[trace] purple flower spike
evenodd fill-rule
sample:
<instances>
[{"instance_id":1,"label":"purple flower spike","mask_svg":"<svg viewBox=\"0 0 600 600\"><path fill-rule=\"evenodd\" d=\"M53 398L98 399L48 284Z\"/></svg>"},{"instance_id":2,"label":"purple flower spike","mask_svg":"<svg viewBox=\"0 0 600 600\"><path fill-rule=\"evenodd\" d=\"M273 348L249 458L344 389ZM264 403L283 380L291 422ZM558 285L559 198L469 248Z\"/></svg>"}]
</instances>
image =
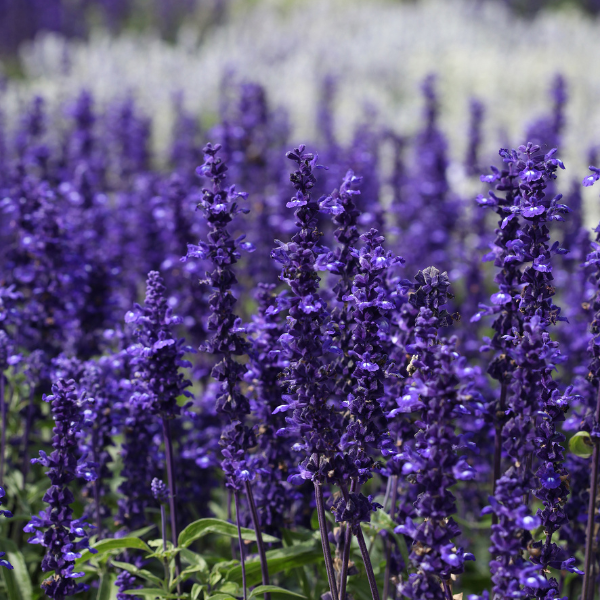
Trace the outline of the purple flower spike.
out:
<instances>
[{"instance_id":1,"label":"purple flower spike","mask_svg":"<svg viewBox=\"0 0 600 600\"><path fill-rule=\"evenodd\" d=\"M71 505L74 501L74 496L68 486L76 479L78 471L94 469L93 465L85 464L85 456L78 458L78 442L84 422L82 407L85 401L78 399L75 381L59 380L52 388L53 396L45 396L45 401L50 402L53 416L56 424L53 430L53 444L54 450L50 456L40 452L40 458L35 460L47 468L47 474L52 484L42 499L49 505L48 509L42 511L24 527L24 531L35 534L27 542L44 546L47 550L41 566L43 572L54 571L54 575L42 583L41 587L47 596L59 600L86 590L90 586L74 581L84 574L73 572L74 561L81 556L81 550L87 549L93 553L97 551L89 547L86 529L90 525L82 520L73 520Z\"/></svg>"},{"instance_id":2,"label":"purple flower spike","mask_svg":"<svg viewBox=\"0 0 600 600\"><path fill-rule=\"evenodd\" d=\"M551 373L563 359L548 332L550 326L562 320L559 307L554 304L553 260L566 252L557 243L551 244L548 222L562 220L569 209L560 203L561 197L549 194L562 163L554 157L556 149L541 156L539 146L530 142L516 150L501 150L500 155L505 163L495 187L497 192L495 209L500 219L492 252L488 255L499 269L495 279L500 290L492 296L493 307L485 307L481 314L496 314L493 326L495 333L490 345L496 352L487 372L500 382L499 397L490 403L489 412L493 417L497 438L494 461L495 494L490 499L489 512L493 512L491 569L494 594L499 597L519 597L523 594L545 599L559 587L554 577L547 578L548 567L568 558L568 554L552 541L552 535L569 522L564 506L569 493L568 482L561 443L565 437L556 431L569 405L568 393L562 394ZM545 505L534 517L521 499L532 493ZM500 470L502 451L509 456L514 465L502 477ZM531 534L539 525L544 526L545 541L534 541ZM537 456L535 478L529 467L532 455ZM528 548L531 554L529 562L524 557Z\"/></svg>"},{"instance_id":3,"label":"purple flower spike","mask_svg":"<svg viewBox=\"0 0 600 600\"><path fill-rule=\"evenodd\" d=\"M326 302L318 295L319 279L316 271L318 258L329 251L320 245L321 236L316 226L320 206L310 193L317 180L313 172L316 167L316 155L304 152L303 145L286 154L287 158L296 163L298 167L289 177L298 194L306 199L306 203L295 210L296 224L299 230L289 243L278 242L279 246L272 253L273 258L284 265L280 278L290 286L292 294L284 298L289 311L288 325L285 334L279 338L283 355L290 364L283 372L282 383L290 398L285 435L299 437L305 453L305 462L310 460L314 453L324 453L329 457L338 446L340 435L338 420L328 402L328 379L324 366L323 358L326 346L331 345L331 335L327 333L328 316ZM311 478L321 479L324 475L318 467ZM335 218L341 220L345 213Z\"/></svg>"},{"instance_id":4,"label":"purple flower spike","mask_svg":"<svg viewBox=\"0 0 600 600\"><path fill-rule=\"evenodd\" d=\"M455 548L453 538L460 534L460 529L450 516L456 512L455 499L450 489L458 480L472 479L474 471L465 458L457 455L456 449L460 444L452 420L467 409L462 404L462 398L475 397L474 382L477 371L466 369L465 359L460 357L456 351L456 339L448 340L439 336L439 330L451 324L452 318L444 308L449 296L448 290L450 283L446 273L441 273L433 266L418 273L408 300L418 312L414 328L415 341L406 348L414 356L409 371L412 380L405 393L411 406L418 394L421 412L413 447L409 446L399 455L404 464L402 471L420 486L420 492L414 505L416 516L425 519L418 526L408 516L404 525L395 530L413 539L410 561L417 571L398 590L412 600L427 598L443 600L447 598L444 588L452 577L463 572L465 561L474 559L472 555Z\"/></svg>"},{"instance_id":5,"label":"purple flower spike","mask_svg":"<svg viewBox=\"0 0 600 600\"><path fill-rule=\"evenodd\" d=\"M207 239L199 244L202 249L201 258L212 263L213 268L201 282L212 289L209 304L211 313L208 320L208 330L212 335L201 345L200 350L222 358L213 368L211 374L221 384L216 400L217 412L226 417L228 424L223 431L220 442L224 458L222 466L227 478L227 487L242 489L243 482L238 475L243 472L255 474L246 457L246 450L256 443L253 434L243 423L250 412L249 399L241 392L239 384L246 372L246 367L235 360L235 356L245 355L251 347L242 335L245 331L233 309L237 300L231 291L237 282L233 268L241 257L240 250L244 237L233 239L228 228L235 216L248 211L238 206L238 199L246 199L246 194L234 191L236 186L222 187L229 167L217 156L221 148L220 143L213 146L209 143L204 148L204 164L196 170L198 175L211 181L213 189L203 188L201 201L198 206L203 212L210 229ZM190 245L187 258L196 257L195 247Z\"/></svg>"},{"instance_id":6,"label":"purple flower spike","mask_svg":"<svg viewBox=\"0 0 600 600\"><path fill-rule=\"evenodd\" d=\"M176 399L180 396L192 397L187 389L191 384L180 371L181 367L189 366L183 355L193 350L185 345L185 341L174 337L172 325L179 323L179 319L173 316L171 310L168 306L164 281L157 271L151 271L148 275L146 286L146 298L144 306L136 305L134 309L126 313L124 322L137 325L134 336L138 344L131 349L135 356L130 363L137 368L136 389L132 401L151 413L171 419L181 412Z\"/></svg>"}]
</instances>

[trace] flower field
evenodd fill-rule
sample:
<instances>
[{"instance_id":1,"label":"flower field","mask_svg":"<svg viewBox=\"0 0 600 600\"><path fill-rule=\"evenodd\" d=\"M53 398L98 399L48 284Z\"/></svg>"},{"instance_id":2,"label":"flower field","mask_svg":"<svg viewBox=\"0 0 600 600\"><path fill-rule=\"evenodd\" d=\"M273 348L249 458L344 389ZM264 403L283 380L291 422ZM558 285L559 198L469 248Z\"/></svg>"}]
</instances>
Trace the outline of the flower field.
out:
<instances>
[{"instance_id":1,"label":"flower field","mask_svg":"<svg viewBox=\"0 0 600 600\"><path fill-rule=\"evenodd\" d=\"M595 600L600 590L600 216L600 81L589 58L600 51L597 4L447 0L307 1L160 0L149 8L133 0L0 2L0 187L0 600L145 600L219 600L301 598L308 600Z\"/></svg>"}]
</instances>

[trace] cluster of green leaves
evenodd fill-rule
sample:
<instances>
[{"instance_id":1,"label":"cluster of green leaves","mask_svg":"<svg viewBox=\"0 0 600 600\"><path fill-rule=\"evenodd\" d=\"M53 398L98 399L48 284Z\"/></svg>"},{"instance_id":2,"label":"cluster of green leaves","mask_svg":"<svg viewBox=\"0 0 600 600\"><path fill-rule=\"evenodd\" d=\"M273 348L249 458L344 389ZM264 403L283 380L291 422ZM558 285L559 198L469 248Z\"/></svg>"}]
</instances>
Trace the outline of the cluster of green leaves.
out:
<instances>
[{"instance_id":1,"label":"cluster of green leaves","mask_svg":"<svg viewBox=\"0 0 600 600\"><path fill-rule=\"evenodd\" d=\"M233 524L214 518L205 518L188 525L179 535L177 548L168 541L164 551L162 539L142 540L155 527L150 527L134 533L128 537L104 539L93 544L96 554L85 550L76 562L76 570L82 570L89 575L89 579L99 581L94 600L115 600L118 589L114 584L120 570L127 571L143 582L144 588L124 592L129 595L150 598L192 600L232 600L243 595L241 566L239 560L227 560L220 556L197 552L189 549L193 543L210 534L215 534L237 539L237 528ZM322 561L321 548L317 538L309 532L305 540L291 539L289 544L266 552L270 574L275 575ZM12 540L0 539L1 546L7 549L8 558L15 567L13 571L1 570L9 600L32 600L38 596L35 592L22 554ZM266 586L258 585L261 580L260 563L258 557L250 557L245 563L248 586L257 586L248 591L248 599L268 593L306 598L302 594L274 585ZM116 560L115 556L126 551L142 551L148 568L139 568L127 562ZM246 542L256 541L254 530L242 528L242 539ZM177 585L185 581L193 583L191 590L177 595ZM182 567L180 575L176 576L175 559L180 556ZM278 539L264 534L265 543L279 543ZM51 577L53 573L46 573L45 577Z\"/></svg>"},{"instance_id":2,"label":"cluster of green leaves","mask_svg":"<svg viewBox=\"0 0 600 600\"><path fill-rule=\"evenodd\" d=\"M115 582L120 571L127 571L136 577L143 587L124 594L148 599L213 600L235 600L242 597L242 568L239 560L230 560L227 556L230 545L197 543L210 535L237 540L237 526L218 518L204 518L191 523L179 535L177 548L167 541L165 551L162 539L143 539L156 532L155 525L132 533L127 537L102 539L92 544L96 554L85 550L76 562L76 569L86 573L86 580L93 585L89 593L81 596L96 600L116 600L117 589ZM262 596L269 591L273 597L290 596L307 600L318 600L324 589L325 576L319 532L306 530L297 531L283 530L282 540L263 534L264 542L277 547L267 551L267 561L271 578L282 585L261 585L261 571L259 557L251 554L245 561L248 599ZM44 595L33 581L24 556L13 541L0 538L0 544L5 550L15 570L1 570L3 584L8 600L39 600ZM366 528L373 542L382 530L393 531L393 522L385 512L379 512L371 525ZM371 597L365 577L351 578L349 589L358 599L366 600ZM140 568L117 558L124 553L143 552L144 567ZM381 555L376 567L376 576L382 581L385 566L383 549L376 548L375 556ZM257 541L253 529L241 528L242 540L247 544ZM399 544L406 561L408 552L403 537L391 533ZM352 559L359 563L360 556L358 548L353 546ZM176 556L181 560L181 573L177 577ZM186 582L185 590L178 594L177 589L182 582ZM201 546L200 551L194 550L191 546ZM50 577L53 573L44 573L43 578Z\"/></svg>"}]
</instances>

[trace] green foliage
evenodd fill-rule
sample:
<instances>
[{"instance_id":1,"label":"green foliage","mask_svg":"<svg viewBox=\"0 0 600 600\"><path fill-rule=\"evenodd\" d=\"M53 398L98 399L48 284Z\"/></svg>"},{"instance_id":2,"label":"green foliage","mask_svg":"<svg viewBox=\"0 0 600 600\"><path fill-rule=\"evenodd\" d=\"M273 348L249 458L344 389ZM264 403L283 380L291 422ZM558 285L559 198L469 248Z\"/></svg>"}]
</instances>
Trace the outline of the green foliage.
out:
<instances>
[{"instance_id":1,"label":"green foliage","mask_svg":"<svg viewBox=\"0 0 600 600\"><path fill-rule=\"evenodd\" d=\"M97 600L116 600L116 597L118 589L115 585L116 578L117 576L113 573L105 573L101 578L96 599Z\"/></svg>"},{"instance_id":2,"label":"green foliage","mask_svg":"<svg viewBox=\"0 0 600 600\"><path fill-rule=\"evenodd\" d=\"M93 558L97 560L104 558L106 554L113 552L116 550L122 551L126 549L150 550L149 546L141 539L136 537L128 537L124 538L105 539L95 543L91 547L97 550L97 554L93 554L87 550L83 551L80 557L75 563L76 566L80 566L89 560Z\"/></svg>"},{"instance_id":3,"label":"green foliage","mask_svg":"<svg viewBox=\"0 0 600 600\"><path fill-rule=\"evenodd\" d=\"M178 542L180 547L186 548L195 541L211 533L215 533L237 539L238 536L237 527L229 522L213 518L205 518L194 522L187 526L179 535ZM248 541L256 541L256 533L251 529L241 528L242 539ZM275 537L263 534L263 539L266 544L280 541Z\"/></svg>"},{"instance_id":4,"label":"green foliage","mask_svg":"<svg viewBox=\"0 0 600 600\"><path fill-rule=\"evenodd\" d=\"M270 574L274 574L294 569L302 566L323 561L322 549L316 539L284 548L268 551L266 554ZM245 566L246 574L248 585L256 585L261 581L260 562L258 558L246 561ZM230 581L234 581L241 584L242 577L241 566L238 564L227 571L227 576Z\"/></svg>"},{"instance_id":5,"label":"green foliage","mask_svg":"<svg viewBox=\"0 0 600 600\"><path fill-rule=\"evenodd\" d=\"M77 561L77 567L101 579L96 600L115 600L116 588L114 584L118 570L125 570L140 580L144 587L123 593L144 598L178 598L182 600L226 600L242 596L241 566L239 560L227 560L222 556L209 555L191 550L190 545L210 534L237 538L237 527L231 524L217 519L201 519L186 527L179 536L180 545L176 548L169 542L164 549L162 538L146 541L138 537L104 539L92 545L99 552L94 555L87 551ZM303 536L293 535L290 545L267 551L268 570L272 577L300 569L304 566L323 562L319 540L310 532ZM305 595L278 585L262 586L260 564L257 557L245 561L248 586L257 586L248 591L248 598L260 597L267 593L277 596L292 596L306 599ZM143 550L147 564L144 568L113 558L124 551ZM192 582L191 591L177 594L177 586L183 582ZM243 538L249 542L256 540L254 532L243 528ZM181 560L181 574L177 577L175 568L176 556ZM11 596L8 600L32 600L31 596ZM277 543L277 538L265 536L267 543Z\"/></svg>"},{"instance_id":6,"label":"green foliage","mask_svg":"<svg viewBox=\"0 0 600 600\"><path fill-rule=\"evenodd\" d=\"M285 589L278 586L270 585L260 585L256 587L249 593L248 598L252 598L257 596L261 596L267 593L271 593L275 595L279 594L280 595L292 596L297 598L301 598L305 599L306 597L302 595Z\"/></svg>"}]
</instances>

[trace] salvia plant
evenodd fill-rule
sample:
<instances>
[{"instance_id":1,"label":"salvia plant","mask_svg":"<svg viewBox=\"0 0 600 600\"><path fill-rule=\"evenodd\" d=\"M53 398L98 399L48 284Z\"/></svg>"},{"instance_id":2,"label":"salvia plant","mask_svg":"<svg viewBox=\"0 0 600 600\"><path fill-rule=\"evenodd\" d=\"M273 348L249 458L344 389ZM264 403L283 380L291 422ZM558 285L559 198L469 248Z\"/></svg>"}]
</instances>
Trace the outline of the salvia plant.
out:
<instances>
[{"instance_id":1,"label":"salvia plant","mask_svg":"<svg viewBox=\"0 0 600 600\"><path fill-rule=\"evenodd\" d=\"M57 112L41 94L20 104L15 119L0 119L0 514L0 598L228 600L289 595L312 600L459 600L594 600L600 587L600 226L589 231L586 201L600 177L596 148L589 149L592 166L584 177L562 161L569 111L568 77L553 78L548 109L528 124L525 142L487 154L487 105L474 97L469 105L462 154L456 155L443 127L444 93L432 74L422 84L422 115L411 132L381 122L367 106L355 129L336 131L338 79L323 78L317 116L320 141L306 145L293 142L289 121L260 84L223 77L221 103L210 119L200 120L184 103L185 90L171 99L176 115L168 163L159 166L152 139L158 122L131 93L106 101L83 88ZM130 2L92 2L117 27L128 18ZM88 13L56 1L42 17ZM180 1L162 9L174 19Z\"/></svg>"}]
</instances>

